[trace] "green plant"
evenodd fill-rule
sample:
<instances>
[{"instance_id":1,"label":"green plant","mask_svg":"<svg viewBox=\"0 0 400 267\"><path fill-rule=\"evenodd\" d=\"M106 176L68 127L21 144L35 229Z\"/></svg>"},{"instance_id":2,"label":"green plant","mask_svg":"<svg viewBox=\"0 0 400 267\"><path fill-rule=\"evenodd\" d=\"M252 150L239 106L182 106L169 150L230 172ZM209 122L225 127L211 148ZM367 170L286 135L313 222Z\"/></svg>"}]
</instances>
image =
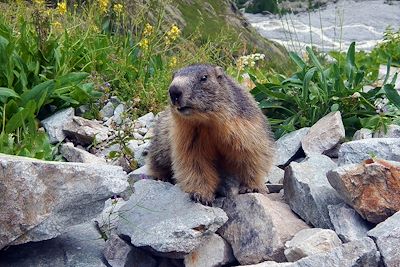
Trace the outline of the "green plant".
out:
<instances>
[{"instance_id":1,"label":"green plant","mask_svg":"<svg viewBox=\"0 0 400 267\"><path fill-rule=\"evenodd\" d=\"M280 137L285 133L307 126L311 126L318 120L330 112L340 110L342 115L347 135L352 135L354 131L362 127L377 129L383 127L398 118L400 101L398 94L393 88L395 78L389 83L385 82L383 87L377 87L367 92L362 89L368 82L365 78L365 66L358 67L356 63L355 43L352 43L347 52L345 61L322 65L311 48L307 47L308 62L304 61L295 53L290 53L290 57L297 65L299 70L290 77L279 75L270 78L269 82L261 84L253 77L256 87L251 91L269 119L275 132L276 137ZM376 101L386 96L394 106L394 110L383 112L377 111Z\"/></svg>"}]
</instances>

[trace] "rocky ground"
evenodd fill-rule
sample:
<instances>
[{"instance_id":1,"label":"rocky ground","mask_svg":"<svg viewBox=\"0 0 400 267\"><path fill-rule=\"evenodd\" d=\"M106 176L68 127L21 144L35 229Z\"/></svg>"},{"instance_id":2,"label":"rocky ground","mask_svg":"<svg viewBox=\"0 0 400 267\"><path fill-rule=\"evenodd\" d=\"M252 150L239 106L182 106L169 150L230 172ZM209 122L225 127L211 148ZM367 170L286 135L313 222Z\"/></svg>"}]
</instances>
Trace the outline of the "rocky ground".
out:
<instances>
[{"instance_id":1,"label":"rocky ground","mask_svg":"<svg viewBox=\"0 0 400 267\"><path fill-rule=\"evenodd\" d=\"M257 193L238 195L234 187L226 196L218 197L211 207L195 203L175 185L150 179L147 175L145 160L155 116L151 113L131 122L124 114L126 107L116 99L110 99L101 111L103 121L87 120L78 116L80 109L65 109L41 122L54 144L59 143L60 152L67 162L48 162L0 154L0 266L97 266L194 266L198 267L225 266L339 266L400 266L400 136L400 126L391 125L386 133L361 129L354 136L352 141L345 141L345 133L340 112L331 113L309 128L301 129L286 135L276 141L278 154L273 168L265 180L270 192L267 196Z\"/></svg>"}]
</instances>

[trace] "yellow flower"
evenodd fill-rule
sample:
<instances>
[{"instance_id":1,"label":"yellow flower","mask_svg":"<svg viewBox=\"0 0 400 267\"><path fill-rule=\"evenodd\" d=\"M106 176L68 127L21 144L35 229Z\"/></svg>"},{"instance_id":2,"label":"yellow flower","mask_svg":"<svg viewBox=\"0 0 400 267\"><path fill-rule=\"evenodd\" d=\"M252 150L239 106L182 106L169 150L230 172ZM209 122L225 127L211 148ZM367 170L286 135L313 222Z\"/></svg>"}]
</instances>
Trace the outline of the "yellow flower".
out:
<instances>
[{"instance_id":1,"label":"yellow flower","mask_svg":"<svg viewBox=\"0 0 400 267\"><path fill-rule=\"evenodd\" d=\"M113 8L114 12L119 14L122 13L124 5L123 7L123 5L118 3L119 4L114 4Z\"/></svg>"},{"instance_id":2,"label":"yellow flower","mask_svg":"<svg viewBox=\"0 0 400 267\"><path fill-rule=\"evenodd\" d=\"M145 50L147 50L149 46L149 40L145 38L143 38L139 43L139 47L140 47Z\"/></svg>"},{"instance_id":3,"label":"yellow flower","mask_svg":"<svg viewBox=\"0 0 400 267\"><path fill-rule=\"evenodd\" d=\"M148 22L145 26L143 33L144 36L148 36L152 34L154 29L153 26L151 26Z\"/></svg>"},{"instance_id":4,"label":"yellow flower","mask_svg":"<svg viewBox=\"0 0 400 267\"><path fill-rule=\"evenodd\" d=\"M33 0L34 3L37 4L41 5L44 4L45 0Z\"/></svg>"},{"instance_id":5,"label":"yellow flower","mask_svg":"<svg viewBox=\"0 0 400 267\"><path fill-rule=\"evenodd\" d=\"M63 15L64 14L67 12L67 7L66 2L59 2L57 5L58 12Z\"/></svg>"},{"instance_id":6,"label":"yellow flower","mask_svg":"<svg viewBox=\"0 0 400 267\"><path fill-rule=\"evenodd\" d=\"M110 2L109 0L98 0L99 8L102 13L107 13L108 11L109 6Z\"/></svg>"},{"instance_id":7,"label":"yellow flower","mask_svg":"<svg viewBox=\"0 0 400 267\"><path fill-rule=\"evenodd\" d=\"M181 30L175 25L173 25L170 30L166 33L165 39L166 41L166 45L168 46L180 36Z\"/></svg>"},{"instance_id":8,"label":"yellow flower","mask_svg":"<svg viewBox=\"0 0 400 267\"><path fill-rule=\"evenodd\" d=\"M175 67L177 63L177 58L176 57L172 57L170 62L169 65L171 68Z\"/></svg>"},{"instance_id":9,"label":"yellow flower","mask_svg":"<svg viewBox=\"0 0 400 267\"><path fill-rule=\"evenodd\" d=\"M56 21L55 21L51 23L52 27L56 29L61 29L62 26L60 22Z\"/></svg>"}]
</instances>

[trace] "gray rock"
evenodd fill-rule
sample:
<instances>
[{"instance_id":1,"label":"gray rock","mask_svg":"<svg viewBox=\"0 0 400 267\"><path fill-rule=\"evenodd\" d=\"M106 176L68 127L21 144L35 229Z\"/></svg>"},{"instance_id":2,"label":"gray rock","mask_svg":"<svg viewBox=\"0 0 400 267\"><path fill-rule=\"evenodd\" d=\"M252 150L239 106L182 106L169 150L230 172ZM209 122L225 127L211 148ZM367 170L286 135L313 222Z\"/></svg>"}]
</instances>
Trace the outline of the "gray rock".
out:
<instances>
[{"instance_id":1,"label":"gray rock","mask_svg":"<svg viewBox=\"0 0 400 267\"><path fill-rule=\"evenodd\" d=\"M265 179L265 181L270 183L271 184L281 184L283 183L284 175L285 172L281 168L274 166L273 165L270 171Z\"/></svg>"},{"instance_id":2,"label":"gray rock","mask_svg":"<svg viewBox=\"0 0 400 267\"><path fill-rule=\"evenodd\" d=\"M376 138L400 138L400 126L398 125L390 124L392 125L388 125L386 133L383 129L375 133L373 137Z\"/></svg>"},{"instance_id":3,"label":"gray rock","mask_svg":"<svg viewBox=\"0 0 400 267\"><path fill-rule=\"evenodd\" d=\"M135 192L120 210L123 211L123 215L119 221L117 229L119 235L130 237L132 244L137 247L149 247L160 253L164 253L168 256L182 259L184 255L192 251L207 239L207 236L213 233L227 221L227 216L221 209L204 206L198 203L195 203L190 200L188 194L182 192L179 187L165 182L150 180L141 180L135 183L134 188Z\"/></svg>"},{"instance_id":4,"label":"gray rock","mask_svg":"<svg viewBox=\"0 0 400 267\"><path fill-rule=\"evenodd\" d=\"M354 141L357 140L368 139L373 137L373 133L372 130L364 128L361 129L356 131L353 136L352 140Z\"/></svg>"},{"instance_id":5,"label":"gray rock","mask_svg":"<svg viewBox=\"0 0 400 267\"><path fill-rule=\"evenodd\" d=\"M292 212L287 204L277 201L273 201L267 196L256 193L251 194L243 194L229 197L223 202L222 207L229 217L228 221L218 232L232 247L236 259L242 264L253 264L265 260L285 261L284 250L284 243L289 240L299 231L309 227Z\"/></svg>"},{"instance_id":6,"label":"gray rock","mask_svg":"<svg viewBox=\"0 0 400 267\"><path fill-rule=\"evenodd\" d=\"M52 144L57 143L63 141L66 137L63 131L65 125L66 125L72 122L74 115L74 109L72 108L69 108L62 110L47 118L41 121L41 123L49 136L49 140Z\"/></svg>"},{"instance_id":7,"label":"gray rock","mask_svg":"<svg viewBox=\"0 0 400 267\"><path fill-rule=\"evenodd\" d=\"M138 129L138 133L142 135L143 136L145 136L148 131L148 129L143 127Z\"/></svg>"},{"instance_id":8,"label":"gray rock","mask_svg":"<svg viewBox=\"0 0 400 267\"><path fill-rule=\"evenodd\" d=\"M137 121L138 122L140 123L141 127L151 128L153 124L155 117L153 113L151 112L146 114L145 115L138 118Z\"/></svg>"},{"instance_id":9,"label":"gray rock","mask_svg":"<svg viewBox=\"0 0 400 267\"><path fill-rule=\"evenodd\" d=\"M184 261L185 267L218 267L235 261L232 250L230 246L223 238L216 234L212 234L207 240L189 254L185 256Z\"/></svg>"},{"instance_id":10,"label":"gray rock","mask_svg":"<svg viewBox=\"0 0 400 267\"><path fill-rule=\"evenodd\" d=\"M361 239L367 236L367 231L371 228L370 224L366 221L352 208L344 203L334 205L329 205L328 208L330 219L333 225L335 231L338 235L341 240L345 243Z\"/></svg>"},{"instance_id":11,"label":"gray rock","mask_svg":"<svg viewBox=\"0 0 400 267\"><path fill-rule=\"evenodd\" d=\"M134 133L133 134L133 138L137 140L140 140L144 139L143 135L139 134L141 133L136 132Z\"/></svg>"},{"instance_id":12,"label":"gray rock","mask_svg":"<svg viewBox=\"0 0 400 267\"><path fill-rule=\"evenodd\" d=\"M349 164L354 163L360 163L364 160L371 158L373 156L383 159L395 161L400 161L400 138L375 138L371 139L366 139L354 141L343 143L339 151L339 165Z\"/></svg>"},{"instance_id":13,"label":"gray rock","mask_svg":"<svg viewBox=\"0 0 400 267\"><path fill-rule=\"evenodd\" d=\"M308 133L302 140L302 147L306 155L309 155L314 153L323 154L327 152L332 149L344 140L345 136L345 131L340 112L336 111L329 114L322 118L313 125L310 129Z\"/></svg>"},{"instance_id":14,"label":"gray rock","mask_svg":"<svg viewBox=\"0 0 400 267\"><path fill-rule=\"evenodd\" d=\"M296 262L292 263L264 262L259 264L242 266L243 267L376 267L380 266L380 255L372 239L366 237L363 239L350 242L337 247L333 249L328 253L321 253L311 256L303 258Z\"/></svg>"},{"instance_id":15,"label":"gray rock","mask_svg":"<svg viewBox=\"0 0 400 267\"><path fill-rule=\"evenodd\" d=\"M39 242L31 242L26 244L9 247L7 250L0 251L0 267L26 267L30 266L35 267L45 267L107 267L102 252L105 246L105 242L95 228L93 224L82 224L65 229L65 233L53 239Z\"/></svg>"},{"instance_id":16,"label":"gray rock","mask_svg":"<svg viewBox=\"0 0 400 267\"><path fill-rule=\"evenodd\" d=\"M72 121L64 126L63 130L66 136L70 138L77 143L83 145L89 145L93 143L93 142L100 143L108 139L109 129L101 124L97 121L92 120L88 120L80 117L74 116Z\"/></svg>"},{"instance_id":17,"label":"gray rock","mask_svg":"<svg viewBox=\"0 0 400 267\"><path fill-rule=\"evenodd\" d=\"M342 243L338 236L333 230L328 229L314 228L309 229L305 229L300 231L289 241L285 242L285 251L284 251L286 258L289 262L294 262L302 258L320 253L329 252L334 248L341 245Z\"/></svg>"},{"instance_id":18,"label":"gray rock","mask_svg":"<svg viewBox=\"0 0 400 267\"><path fill-rule=\"evenodd\" d=\"M121 104L117 105L117 106L114 111L113 119L117 125L120 125L122 123L123 119L123 114L125 110L125 106L124 104Z\"/></svg>"},{"instance_id":19,"label":"gray rock","mask_svg":"<svg viewBox=\"0 0 400 267\"><path fill-rule=\"evenodd\" d=\"M154 130L153 129L155 128L150 128L146 134L145 133L144 139L149 139L153 138L154 134Z\"/></svg>"},{"instance_id":20,"label":"gray rock","mask_svg":"<svg viewBox=\"0 0 400 267\"><path fill-rule=\"evenodd\" d=\"M276 156L275 161L275 165L284 165L288 163L295 155L299 150L301 147L301 142L303 139L308 133L310 129L311 128L307 127L292 132L287 134L286 134L277 140L275 144L276 148L276 151L279 151Z\"/></svg>"},{"instance_id":21,"label":"gray rock","mask_svg":"<svg viewBox=\"0 0 400 267\"><path fill-rule=\"evenodd\" d=\"M144 165L145 165L146 158L148 154L149 142L147 142L135 148L134 148L133 152L134 154L134 158L138 165L140 167Z\"/></svg>"},{"instance_id":22,"label":"gray rock","mask_svg":"<svg viewBox=\"0 0 400 267\"><path fill-rule=\"evenodd\" d=\"M111 96L109 100L114 106L118 106L121 102L118 98L117 96Z\"/></svg>"},{"instance_id":23,"label":"gray rock","mask_svg":"<svg viewBox=\"0 0 400 267\"><path fill-rule=\"evenodd\" d=\"M100 117L102 118L107 117L109 118L113 116L114 114L114 104L113 106L112 102L108 102L99 112Z\"/></svg>"},{"instance_id":24,"label":"gray rock","mask_svg":"<svg viewBox=\"0 0 400 267\"><path fill-rule=\"evenodd\" d=\"M386 267L395 267L400 266L400 252L399 248L400 242L400 211L399 211L384 221L385 222L380 223L374 228L368 232L368 236L373 238L382 256L383 261Z\"/></svg>"},{"instance_id":25,"label":"gray rock","mask_svg":"<svg viewBox=\"0 0 400 267\"><path fill-rule=\"evenodd\" d=\"M125 190L128 185L126 173L119 167L106 165L41 161L27 158L0 154L0 186L1 190L0 199L0 249L7 245L21 244L31 241L38 241L53 238L67 231L68 227L88 221L101 212L104 206L104 201L111 196Z\"/></svg>"},{"instance_id":26,"label":"gray rock","mask_svg":"<svg viewBox=\"0 0 400 267\"><path fill-rule=\"evenodd\" d=\"M103 253L106 260L112 267L157 267L157 261L146 252L134 247L123 240L119 237L117 235L113 234L107 241L105 246L104 253Z\"/></svg>"},{"instance_id":27,"label":"gray rock","mask_svg":"<svg viewBox=\"0 0 400 267\"><path fill-rule=\"evenodd\" d=\"M107 162L102 158L98 157L90 153L85 150L75 147L74 146L71 142L69 142L61 145L60 149L60 154L69 162L93 163L97 163L104 164Z\"/></svg>"},{"instance_id":28,"label":"gray rock","mask_svg":"<svg viewBox=\"0 0 400 267\"><path fill-rule=\"evenodd\" d=\"M306 160L301 163L292 162L285 170L284 189L285 198L293 211L299 215L302 219L316 227L323 228L333 229L333 225L331 224L327 206L337 204L343 202L329 183L325 174L330 170L336 167L336 165L329 157L322 155L311 155Z\"/></svg>"},{"instance_id":29,"label":"gray rock","mask_svg":"<svg viewBox=\"0 0 400 267\"><path fill-rule=\"evenodd\" d=\"M119 211L126 202L125 200L119 197L115 197L106 200L105 205L103 210L100 215L99 215L93 220L96 224L98 228L101 232L104 239L108 239L111 235L115 233L118 221L121 215ZM125 194L123 192L118 195ZM124 190L127 191L128 189Z\"/></svg>"}]
</instances>

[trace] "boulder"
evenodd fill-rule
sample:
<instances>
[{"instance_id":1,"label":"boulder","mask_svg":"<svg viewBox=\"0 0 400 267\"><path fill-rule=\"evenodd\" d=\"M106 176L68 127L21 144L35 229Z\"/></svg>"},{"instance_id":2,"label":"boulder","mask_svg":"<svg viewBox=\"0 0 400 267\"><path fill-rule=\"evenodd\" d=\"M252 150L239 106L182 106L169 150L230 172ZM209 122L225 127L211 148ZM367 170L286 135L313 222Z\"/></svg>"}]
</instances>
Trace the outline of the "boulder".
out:
<instances>
[{"instance_id":1,"label":"boulder","mask_svg":"<svg viewBox=\"0 0 400 267\"><path fill-rule=\"evenodd\" d=\"M146 162L146 158L148 154L148 150L149 148L150 142L146 142L146 143L134 148L133 152L134 154L134 158L138 165L140 167L144 166Z\"/></svg>"},{"instance_id":2,"label":"boulder","mask_svg":"<svg viewBox=\"0 0 400 267\"><path fill-rule=\"evenodd\" d=\"M386 131L383 129L375 133L374 133L373 137L376 138L400 138L400 126L398 125L390 124L392 125L388 125Z\"/></svg>"},{"instance_id":3,"label":"boulder","mask_svg":"<svg viewBox=\"0 0 400 267\"><path fill-rule=\"evenodd\" d=\"M298 231L309 227L291 211L288 205L279 201L273 201L267 196L255 193L232 196L224 200L222 206L223 210L227 213L229 220L218 232L232 247L235 258L242 264L252 264L267 260L285 261L284 250L284 246L285 242L291 239Z\"/></svg>"},{"instance_id":4,"label":"boulder","mask_svg":"<svg viewBox=\"0 0 400 267\"><path fill-rule=\"evenodd\" d=\"M373 238L382 256L383 261L386 267L391 267L400 266L400 252L399 248L400 240L400 211L399 211L384 221L380 223L374 228L368 232L368 236Z\"/></svg>"},{"instance_id":5,"label":"boulder","mask_svg":"<svg viewBox=\"0 0 400 267\"><path fill-rule=\"evenodd\" d=\"M330 221L327 205L333 205L343 202L329 183L326 177L326 173L336 167L336 165L329 157L322 155L311 155L304 161L300 163L293 162L285 169L284 190L285 198L292 210L308 223L316 227L323 228L333 229L333 225Z\"/></svg>"},{"instance_id":6,"label":"boulder","mask_svg":"<svg viewBox=\"0 0 400 267\"><path fill-rule=\"evenodd\" d=\"M128 185L126 173L119 167L106 165L58 162L48 162L27 158L0 154L0 249L7 245L21 244L31 241L38 241L53 238L67 231L68 227L88 221L93 218L103 210L105 200L114 194L124 191Z\"/></svg>"},{"instance_id":7,"label":"boulder","mask_svg":"<svg viewBox=\"0 0 400 267\"><path fill-rule=\"evenodd\" d=\"M94 220L94 221L102 235L104 239L108 239L112 235L114 234L117 226L118 221L120 217L123 212L119 211L126 202L125 200L119 197L114 197L109 199L105 202L105 206L103 210ZM120 194L118 195L124 194L124 192Z\"/></svg>"},{"instance_id":8,"label":"boulder","mask_svg":"<svg viewBox=\"0 0 400 267\"><path fill-rule=\"evenodd\" d=\"M277 154L275 160L275 165L285 165L290 162L290 160L294 157L301 147L301 142L308 132L309 132L310 128L306 127L308 128L303 128L286 134L277 140L275 144L276 148L276 151L280 152L278 153Z\"/></svg>"},{"instance_id":9,"label":"boulder","mask_svg":"<svg viewBox=\"0 0 400 267\"><path fill-rule=\"evenodd\" d=\"M41 123L45 129L49 137L49 140L52 144L62 142L66 137L63 131L65 125L66 125L72 122L74 115L74 109L72 108L69 108L59 111L53 115L41 121Z\"/></svg>"},{"instance_id":10,"label":"boulder","mask_svg":"<svg viewBox=\"0 0 400 267\"><path fill-rule=\"evenodd\" d=\"M32 242L25 244L9 247L8 249L0 251L0 267L30 266L57 267L104 267L108 266L105 261L102 252L105 246L105 242L95 228L93 224L87 223L78 225L65 229L65 233L53 239L39 242Z\"/></svg>"},{"instance_id":11,"label":"boulder","mask_svg":"<svg viewBox=\"0 0 400 267\"><path fill-rule=\"evenodd\" d=\"M105 248L103 253L106 260L112 267L157 267L157 261L145 251L139 249L132 246L118 236L114 234L106 241Z\"/></svg>"},{"instance_id":12,"label":"boulder","mask_svg":"<svg viewBox=\"0 0 400 267\"><path fill-rule=\"evenodd\" d=\"M122 104L117 105L114 111L113 118L113 119L117 125L118 125L122 124L123 120L123 116L125 109L125 105L121 103Z\"/></svg>"},{"instance_id":13,"label":"boulder","mask_svg":"<svg viewBox=\"0 0 400 267\"><path fill-rule=\"evenodd\" d=\"M272 166L269 173L268 174L265 180L265 181L270 183L271 184L281 184L283 183L284 175L284 170L281 169L281 168L274 166Z\"/></svg>"},{"instance_id":14,"label":"boulder","mask_svg":"<svg viewBox=\"0 0 400 267\"><path fill-rule=\"evenodd\" d=\"M329 216L334 228L334 230L338 235L341 240L345 243L361 239L367 236L367 231L371 229L371 225L366 221L352 208L344 203L334 205L328 205Z\"/></svg>"},{"instance_id":15,"label":"boulder","mask_svg":"<svg viewBox=\"0 0 400 267\"><path fill-rule=\"evenodd\" d=\"M114 104L113 106L112 102L108 102L107 104L103 106L103 107L99 112L99 116L102 118L109 118L113 116L114 114Z\"/></svg>"},{"instance_id":16,"label":"boulder","mask_svg":"<svg viewBox=\"0 0 400 267\"><path fill-rule=\"evenodd\" d=\"M148 247L157 252L169 257L178 258L182 258L207 240L208 236L213 233L226 222L228 218L225 213L219 208L208 207L191 201L187 193L182 192L180 188L169 183L151 180L140 180L134 184L134 193L126 203L119 211L124 211L118 223L117 231L120 236L129 237L133 245L137 247Z\"/></svg>"},{"instance_id":17,"label":"boulder","mask_svg":"<svg viewBox=\"0 0 400 267\"><path fill-rule=\"evenodd\" d=\"M353 141L358 140L371 138L373 137L373 133L372 130L364 128L361 129L356 131L354 134L352 139Z\"/></svg>"},{"instance_id":18,"label":"boulder","mask_svg":"<svg viewBox=\"0 0 400 267\"><path fill-rule=\"evenodd\" d=\"M344 200L348 204L354 208L363 218L373 223L378 223L383 221L395 213L400 210L400 162L393 162L376 159L371 159L359 164L351 164L339 167L331 171L327 174L330 183Z\"/></svg>"},{"instance_id":19,"label":"boulder","mask_svg":"<svg viewBox=\"0 0 400 267\"><path fill-rule=\"evenodd\" d=\"M387 160L400 161L400 138L373 138L371 139L366 139L348 142L342 144L339 151L338 160L338 164L342 165L354 163L360 163L364 160L375 157Z\"/></svg>"},{"instance_id":20,"label":"boulder","mask_svg":"<svg viewBox=\"0 0 400 267\"><path fill-rule=\"evenodd\" d=\"M302 147L306 155L314 154L315 153L319 154L323 154L327 153L334 148L345 139L345 131L340 112L336 111L328 114L315 123L310 129L309 131L301 141Z\"/></svg>"},{"instance_id":21,"label":"boulder","mask_svg":"<svg viewBox=\"0 0 400 267\"><path fill-rule=\"evenodd\" d=\"M222 266L235 261L231 247L223 238L216 234L212 234L207 240L194 250L190 254L186 255L184 261L185 267L217 267Z\"/></svg>"},{"instance_id":22,"label":"boulder","mask_svg":"<svg viewBox=\"0 0 400 267\"><path fill-rule=\"evenodd\" d=\"M143 116L139 117L136 121L138 128L142 127L151 128L155 119L155 117L153 113L151 112L149 113L148 113Z\"/></svg>"},{"instance_id":23,"label":"boulder","mask_svg":"<svg viewBox=\"0 0 400 267\"><path fill-rule=\"evenodd\" d=\"M320 253L327 252L331 251L334 248L343 244L335 232L329 229L312 228L310 229L304 229L300 231L289 241L285 242L285 249L284 253L286 258L289 262L294 262L302 258Z\"/></svg>"},{"instance_id":24,"label":"boulder","mask_svg":"<svg viewBox=\"0 0 400 267\"><path fill-rule=\"evenodd\" d=\"M362 239L350 242L334 248L330 252L317 254L303 258L295 262L291 263L264 262L256 265L246 265L241 267L374 267L381 266L380 254L377 250L375 245L372 239L366 237Z\"/></svg>"},{"instance_id":25,"label":"boulder","mask_svg":"<svg viewBox=\"0 0 400 267\"><path fill-rule=\"evenodd\" d=\"M61 155L69 162L73 162L90 163L104 164L106 163L105 159L96 156L90 153L85 150L80 148L74 147L73 143L69 142L68 142L61 145L59 150Z\"/></svg>"},{"instance_id":26,"label":"boulder","mask_svg":"<svg viewBox=\"0 0 400 267\"><path fill-rule=\"evenodd\" d=\"M64 126L63 130L66 136L72 140L76 143L84 146L92 144L94 142L99 143L104 141L108 139L109 129L103 126L97 121L93 120L89 120L80 117L74 116L72 121Z\"/></svg>"}]
</instances>

